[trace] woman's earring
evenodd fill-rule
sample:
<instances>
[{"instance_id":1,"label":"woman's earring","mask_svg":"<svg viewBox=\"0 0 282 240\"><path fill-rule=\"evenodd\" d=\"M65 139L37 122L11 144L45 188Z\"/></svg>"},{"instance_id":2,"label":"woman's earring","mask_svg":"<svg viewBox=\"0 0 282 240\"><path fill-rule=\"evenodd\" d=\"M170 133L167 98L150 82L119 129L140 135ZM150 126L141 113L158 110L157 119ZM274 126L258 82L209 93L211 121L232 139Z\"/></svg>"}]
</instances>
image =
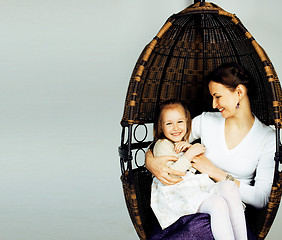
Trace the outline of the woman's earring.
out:
<instances>
[{"instance_id":1,"label":"woman's earring","mask_svg":"<svg viewBox=\"0 0 282 240\"><path fill-rule=\"evenodd\" d=\"M236 106L236 109L239 109L240 103L238 102Z\"/></svg>"}]
</instances>

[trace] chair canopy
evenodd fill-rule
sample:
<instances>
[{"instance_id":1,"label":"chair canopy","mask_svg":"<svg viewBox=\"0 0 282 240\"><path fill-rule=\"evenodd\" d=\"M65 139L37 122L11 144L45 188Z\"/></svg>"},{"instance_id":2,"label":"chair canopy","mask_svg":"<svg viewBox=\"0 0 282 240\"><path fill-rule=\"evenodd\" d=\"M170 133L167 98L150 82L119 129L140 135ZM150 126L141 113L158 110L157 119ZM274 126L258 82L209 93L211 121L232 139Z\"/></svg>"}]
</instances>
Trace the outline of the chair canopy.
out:
<instances>
[{"instance_id":1,"label":"chair canopy","mask_svg":"<svg viewBox=\"0 0 282 240\"><path fill-rule=\"evenodd\" d=\"M255 94L251 99L252 112L264 123L268 125L275 125L276 129L277 143L275 179L272 189L270 202L267 207L259 212L254 211L250 213L254 226L254 230L259 239L264 239L269 230L277 211L280 202L281 192L281 177L278 170L279 150L282 157L279 132L282 122L282 93L279 80L272 64L265 52L236 16L225 11L213 3L195 1L195 3L178 13L173 15L169 18L156 36L143 50L136 64L131 77L126 98L123 116L121 121L122 129L121 145L119 149L124 192L128 209L133 223L140 238L144 240L151 230L151 226L155 220L150 207L150 190L152 178L149 172L143 166L133 169L134 152L147 147L151 143L147 139L147 132L144 139L135 141L133 126L146 125L153 122L158 104L167 99L174 98L184 101L193 117L205 111L212 111L211 99L207 85L207 75L218 66L226 62L237 62L248 70L254 82Z\"/></svg>"},{"instance_id":2,"label":"chair canopy","mask_svg":"<svg viewBox=\"0 0 282 240\"><path fill-rule=\"evenodd\" d=\"M276 123L281 125L282 96L280 84L272 64L263 50L235 15L228 13L212 3L197 3L185 9L181 12L170 17L155 38L144 49L136 65L131 78L126 99L124 114L121 122L123 126L136 123L146 123L153 122L155 111L158 104L166 99L173 98L182 99L187 105L192 117L204 111L211 111L211 106L209 92L207 88L206 77L215 68L225 62L237 62L248 70L254 81L256 94L251 100L252 112L263 122L268 125Z\"/></svg>"}]
</instances>

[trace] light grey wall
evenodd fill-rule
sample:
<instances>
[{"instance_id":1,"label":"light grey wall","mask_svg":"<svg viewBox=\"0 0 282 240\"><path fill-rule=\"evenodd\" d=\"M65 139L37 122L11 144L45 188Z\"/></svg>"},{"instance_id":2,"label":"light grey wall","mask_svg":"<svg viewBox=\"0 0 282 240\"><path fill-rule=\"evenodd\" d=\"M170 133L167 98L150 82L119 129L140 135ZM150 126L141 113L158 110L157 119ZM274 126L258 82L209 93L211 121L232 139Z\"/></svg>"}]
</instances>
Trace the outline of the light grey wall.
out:
<instances>
[{"instance_id":1,"label":"light grey wall","mask_svg":"<svg viewBox=\"0 0 282 240\"><path fill-rule=\"evenodd\" d=\"M0 115L0 240L50 240L137 239L125 206L120 180L119 160L117 150L120 140L121 129L119 123L122 115L124 100L131 72L142 49L156 34L168 17L190 5L193 1L175 0L100 0L8 0L0 2L0 70L1 74ZM281 1L247 0L213 1L227 11L235 13L266 51L273 62L279 77L282 73L281 60L282 51L280 45L282 33L280 25L280 17ZM272 240L278 240L282 218L280 211L268 237Z\"/></svg>"}]
</instances>

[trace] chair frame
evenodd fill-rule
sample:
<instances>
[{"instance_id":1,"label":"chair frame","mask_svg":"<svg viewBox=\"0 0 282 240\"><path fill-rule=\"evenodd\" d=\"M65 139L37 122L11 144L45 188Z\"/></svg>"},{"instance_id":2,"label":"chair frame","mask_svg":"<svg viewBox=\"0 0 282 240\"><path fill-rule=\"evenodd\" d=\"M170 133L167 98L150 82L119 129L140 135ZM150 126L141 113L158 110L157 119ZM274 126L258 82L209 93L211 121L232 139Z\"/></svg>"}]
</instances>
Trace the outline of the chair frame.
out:
<instances>
[{"instance_id":1,"label":"chair frame","mask_svg":"<svg viewBox=\"0 0 282 240\"><path fill-rule=\"evenodd\" d=\"M149 59L155 47L163 36L173 24L176 18L182 15L189 14L200 14L204 12L212 13L228 17L235 24L251 43L264 66L265 73L272 92L273 114L273 122L275 127L276 135L275 172L274 179L269 204L263 209L259 211L253 209L249 207L246 214L250 221L254 232L260 240L264 239L269 231L278 209L280 202L282 190L282 174L279 170L279 164L282 163L282 150L280 138L280 132L282 120L281 114L282 106L282 93L279 80L273 66L265 52L236 16L227 12L213 4L202 1L194 1L196 2L179 13L170 17L155 37L145 48L137 62L136 67L133 72L125 104L124 114L121 123L122 129L121 144L119 148L121 171L122 174L121 179L123 186L126 202L132 222L140 239L145 239L152 229L152 225L157 222L150 208L150 188L152 180L152 176L148 170L143 166L139 166L136 159L137 155L140 150L145 154L145 149L149 146L152 140L148 140L148 131L147 124L152 122L152 120L144 120L136 117L136 109L138 105L137 98L138 94L137 90L139 85L142 80L142 75ZM134 134L140 126L144 126L145 132L145 137L139 141ZM135 170L132 162L135 161ZM264 217L256 217L260 215ZM136 151L134 156L133 151Z\"/></svg>"}]
</instances>

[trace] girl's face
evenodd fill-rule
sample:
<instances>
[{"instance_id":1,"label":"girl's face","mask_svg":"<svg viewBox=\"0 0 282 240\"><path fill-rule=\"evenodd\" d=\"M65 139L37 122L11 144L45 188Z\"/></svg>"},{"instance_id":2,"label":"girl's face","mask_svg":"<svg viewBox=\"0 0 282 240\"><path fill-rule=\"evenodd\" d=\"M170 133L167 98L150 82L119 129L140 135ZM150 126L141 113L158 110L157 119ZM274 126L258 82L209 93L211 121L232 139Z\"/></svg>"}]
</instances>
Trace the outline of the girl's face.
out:
<instances>
[{"instance_id":1,"label":"girl's face","mask_svg":"<svg viewBox=\"0 0 282 240\"><path fill-rule=\"evenodd\" d=\"M161 114L161 124L162 130L165 136L170 140L174 142L177 142L182 141L187 131L187 125L186 121L187 121L186 117L185 112L182 106L178 105L175 106L169 107L168 107L163 110Z\"/></svg>"},{"instance_id":2,"label":"girl's face","mask_svg":"<svg viewBox=\"0 0 282 240\"><path fill-rule=\"evenodd\" d=\"M231 117L235 115L237 111L236 107L240 99L237 90L233 91L228 88L222 84L211 81L209 84L209 91L213 98L213 108L217 108L225 119Z\"/></svg>"}]
</instances>

